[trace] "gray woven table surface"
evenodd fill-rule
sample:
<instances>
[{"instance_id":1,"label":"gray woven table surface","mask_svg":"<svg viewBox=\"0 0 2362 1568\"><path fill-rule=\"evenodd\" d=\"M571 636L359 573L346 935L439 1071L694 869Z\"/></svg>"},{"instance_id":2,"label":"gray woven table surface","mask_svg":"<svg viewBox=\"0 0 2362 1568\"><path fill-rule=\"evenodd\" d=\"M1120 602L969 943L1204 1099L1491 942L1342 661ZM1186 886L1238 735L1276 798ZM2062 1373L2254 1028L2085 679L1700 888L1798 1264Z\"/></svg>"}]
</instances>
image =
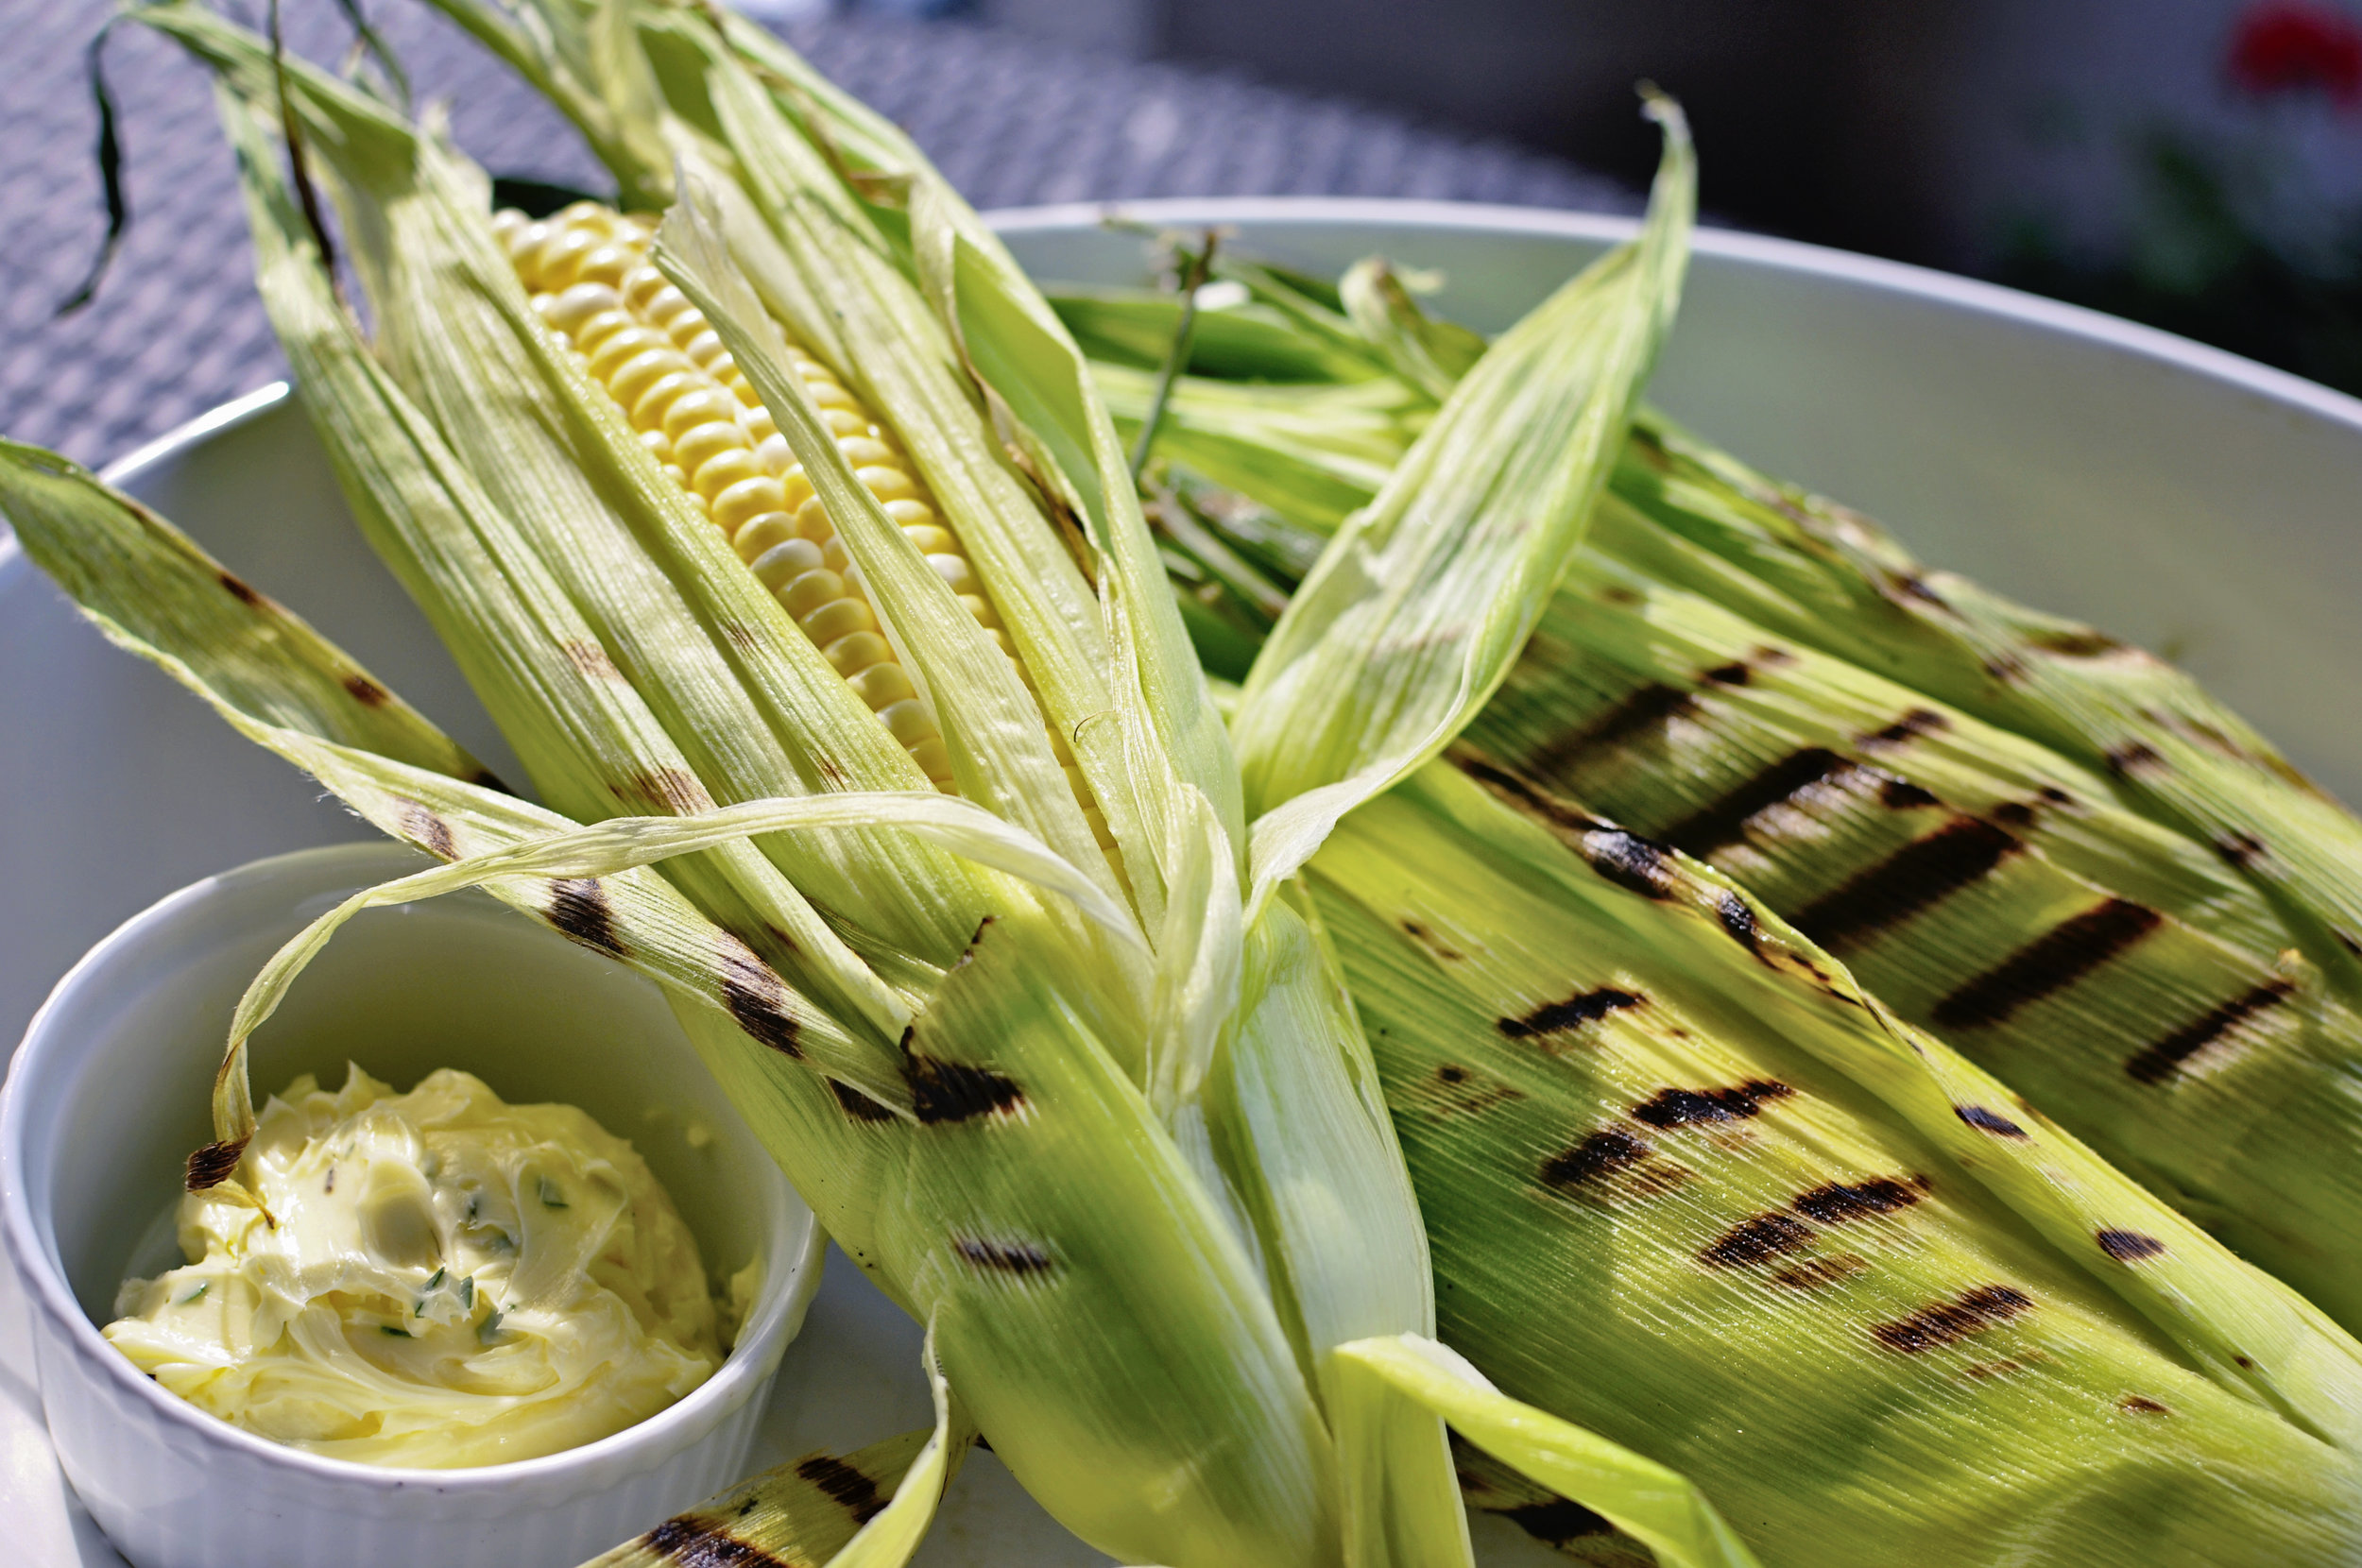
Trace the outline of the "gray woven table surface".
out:
<instances>
[{"instance_id":1,"label":"gray woven table surface","mask_svg":"<svg viewBox=\"0 0 2362 1568\"><path fill-rule=\"evenodd\" d=\"M283 371L252 286L242 211L202 71L145 28L117 26L104 54L119 107L132 227L93 304L60 321L52 314L87 267L104 226L94 152L97 121L83 77L84 47L113 9L106 0L0 0L0 432L97 465ZM1361 108L1311 99L1223 75L1105 59L968 26L837 18L788 28L789 38L832 77L902 124L979 208L1161 196L1317 194L1415 196L1594 210L1636 211L1631 193L1561 162L1501 145L1466 141ZM598 187L596 168L569 128L506 70L414 0L374 0L369 9L424 98L448 99L457 141L491 171ZM319 60L341 59L351 37L329 0L283 0L289 45Z\"/></svg>"}]
</instances>

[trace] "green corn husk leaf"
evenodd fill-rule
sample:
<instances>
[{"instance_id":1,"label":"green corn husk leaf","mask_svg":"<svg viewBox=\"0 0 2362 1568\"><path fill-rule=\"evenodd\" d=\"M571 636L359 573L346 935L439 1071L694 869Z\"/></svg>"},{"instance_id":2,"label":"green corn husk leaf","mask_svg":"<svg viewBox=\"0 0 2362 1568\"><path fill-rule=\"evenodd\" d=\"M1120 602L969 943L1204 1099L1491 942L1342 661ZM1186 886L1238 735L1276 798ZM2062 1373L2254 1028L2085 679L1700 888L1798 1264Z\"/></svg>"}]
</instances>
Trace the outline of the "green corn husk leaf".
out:
<instances>
[{"instance_id":1,"label":"green corn husk leaf","mask_svg":"<svg viewBox=\"0 0 2362 1568\"><path fill-rule=\"evenodd\" d=\"M1650 1547L1664 1568L1754 1568L1756 1559L1694 1485L1666 1468L1537 1408L1505 1406L1490 1383L1463 1357L1432 1339L1400 1336L1355 1342L1341 1353L1358 1371L1367 1398L1370 1385L1379 1385L1419 1405L1449 1411L1456 1426L1471 1442L1568 1497L1578 1499Z\"/></svg>"},{"instance_id":2,"label":"green corn husk leaf","mask_svg":"<svg viewBox=\"0 0 2362 1568\"><path fill-rule=\"evenodd\" d=\"M1503 783L1529 817L1436 764L1345 821L1311 867L1322 908L1368 1024L1436 1247L1443 1335L1510 1393L1699 1479L1771 1562L2018 1561L2024 1552L2080 1562L2339 1561L2362 1527L2350 1449L2358 1348L2284 1287L2254 1273L1957 1058L1859 997L1844 971L1708 870Z\"/></svg>"},{"instance_id":3,"label":"green corn husk leaf","mask_svg":"<svg viewBox=\"0 0 2362 1568\"><path fill-rule=\"evenodd\" d=\"M1258 656L1233 719L1249 803L1258 810L1252 909L1311 854L1337 818L1443 748L1505 674L1580 540L1630 408L1677 303L1694 200L1694 167L1686 127L1669 100L1652 99L1649 110L1664 129L1665 149L1647 223L1635 246L1610 253L1504 335L1453 395L1376 499L1331 540Z\"/></svg>"}]
</instances>

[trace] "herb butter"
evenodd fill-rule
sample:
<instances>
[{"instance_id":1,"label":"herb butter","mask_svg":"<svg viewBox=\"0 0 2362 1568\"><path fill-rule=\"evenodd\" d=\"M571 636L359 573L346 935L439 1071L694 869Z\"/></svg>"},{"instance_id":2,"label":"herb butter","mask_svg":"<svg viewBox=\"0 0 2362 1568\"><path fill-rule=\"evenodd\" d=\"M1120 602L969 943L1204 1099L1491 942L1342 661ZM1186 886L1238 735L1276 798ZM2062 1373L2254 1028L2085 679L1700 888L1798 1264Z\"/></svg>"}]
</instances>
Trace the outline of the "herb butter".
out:
<instances>
[{"instance_id":1,"label":"herb butter","mask_svg":"<svg viewBox=\"0 0 2362 1568\"><path fill-rule=\"evenodd\" d=\"M177 1231L188 1266L124 1286L105 1337L170 1392L256 1435L333 1457L393 1466L441 1469L503 1463L555 1453L610 1435L675 1403L712 1375L722 1356L717 1310L693 1237L639 1154L576 1107L506 1104L472 1075L441 1069L401 1096L353 1066L341 1091L325 1093L308 1074L266 1104L236 1174L268 1212L199 1192L181 1198Z\"/></svg>"}]
</instances>

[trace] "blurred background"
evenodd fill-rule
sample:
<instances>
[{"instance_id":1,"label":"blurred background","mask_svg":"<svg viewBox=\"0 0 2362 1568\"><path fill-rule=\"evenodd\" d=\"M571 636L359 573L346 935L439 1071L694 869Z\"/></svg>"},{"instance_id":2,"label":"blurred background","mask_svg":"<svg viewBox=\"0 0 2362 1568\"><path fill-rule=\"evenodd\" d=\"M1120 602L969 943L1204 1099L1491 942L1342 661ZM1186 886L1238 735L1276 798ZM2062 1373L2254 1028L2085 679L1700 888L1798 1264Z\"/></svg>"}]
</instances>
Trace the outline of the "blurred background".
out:
<instances>
[{"instance_id":1,"label":"blurred background","mask_svg":"<svg viewBox=\"0 0 2362 1568\"><path fill-rule=\"evenodd\" d=\"M1471 135L1493 137L1639 188L1654 146L1632 111L1631 83L1646 76L1683 97L1700 136L1706 206L1725 222L2009 281L2164 326L2362 392L2362 4L2320 0L838 0L850 8L1036 35L1118 58L1224 68L1274 85L1358 101ZM831 9L825 0L767 0L773 16L811 16Z\"/></svg>"},{"instance_id":2,"label":"blurred background","mask_svg":"<svg viewBox=\"0 0 2362 1568\"><path fill-rule=\"evenodd\" d=\"M776 26L825 72L903 125L978 207L1226 195L1400 196L1633 213L1656 150L1632 92L1647 77L1681 96L1698 131L1707 219L1994 279L2147 321L2362 394L2362 0L735 0ZM132 222L104 285L78 314L55 314L86 276L105 227L86 61L117 0L0 0L0 430L100 463L283 371L251 286L242 216L202 72L144 28L115 26L106 45ZM495 173L582 186L602 182L577 140L530 92L419 0L282 0L291 47L324 62L350 58L355 8L372 18L425 98L449 103L458 142ZM212 0L255 24L268 0Z\"/></svg>"}]
</instances>

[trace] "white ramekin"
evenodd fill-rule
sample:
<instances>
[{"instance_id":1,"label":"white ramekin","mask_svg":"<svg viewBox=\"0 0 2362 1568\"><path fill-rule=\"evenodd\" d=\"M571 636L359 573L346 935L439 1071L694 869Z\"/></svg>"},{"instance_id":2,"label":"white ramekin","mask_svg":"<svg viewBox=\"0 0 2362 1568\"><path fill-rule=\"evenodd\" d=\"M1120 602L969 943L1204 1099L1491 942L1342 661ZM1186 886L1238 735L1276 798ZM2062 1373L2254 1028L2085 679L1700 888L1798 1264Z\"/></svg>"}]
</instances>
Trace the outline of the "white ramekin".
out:
<instances>
[{"instance_id":1,"label":"white ramekin","mask_svg":"<svg viewBox=\"0 0 2362 1568\"><path fill-rule=\"evenodd\" d=\"M471 893L359 916L338 935L252 1043L258 1096L308 1070L333 1087L349 1058L402 1088L438 1065L474 1071L508 1100L574 1102L641 1150L678 1203L710 1269L726 1275L761 1255L765 1281L732 1354L713 1377L677 1405L625 1431L569 1452L508 1465L453 1471L399 1470L323 1458L244 1433L163 1392L99 1335L121 1278L178 1263L165 1224L183 1155L210 1136L209 1091L233 1000L275 947L350 890L416 870L423 859L397 844L376 844L311 850L254 862L177 892L114 931L64 976L30 1026L0 1098L0 1227L26 1288L44 1410L63 1471L101 1528L135 1568L569 1568L741 1478L771 1380L817 1286L822 1236L812 1215L729 1106L650 983Z\"/></svg>"}]
</instances>

